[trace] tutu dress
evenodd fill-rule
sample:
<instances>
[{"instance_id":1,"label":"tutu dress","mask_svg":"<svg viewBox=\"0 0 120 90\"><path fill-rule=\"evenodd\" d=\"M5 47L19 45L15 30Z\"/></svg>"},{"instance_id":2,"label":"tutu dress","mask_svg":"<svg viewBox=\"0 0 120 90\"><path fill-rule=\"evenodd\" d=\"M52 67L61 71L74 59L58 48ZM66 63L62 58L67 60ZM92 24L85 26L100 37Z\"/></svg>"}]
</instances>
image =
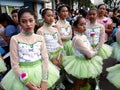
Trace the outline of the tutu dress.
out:
<instances>
[{"instance_id":1,"label":"tutu dress","mask_svg":"<svg viewBox=\"0 0 120 90\"><path fill-rule=\"evenodd\" d=\"M109 68L107 68L108 73L107 78L109 81L110 82L119 89L120 89L120 64L118 64Z\"/></svg>"},{"instance_id":2,"label":"tutu dress","mask_svg":"<svg viewBox=\"0 0 120 90\"><path fill-rule=\"evenodd\" d=\"M62 37L62 42L64 47L65 53L67 56L73 55L74 54L74 50L73 50L71 38L72 38L72 30L71 26L68 21L64 20L58 20L56 24L57 27L60 33L61 39Z\"/></svg>"},{"instance_id":3,"label":"tutu dress","mask_svg":"<svg viewBox=\"0 0 120 90\"><path fill-rule=\"evenodd\" d=\"M99 22L92 23L92 25L89 21L86 26L87 30L86 31L86 35L90 43L94 49L98 50L98 55L102 57L104 59L106 59L110 57L112 53L112 47L106 44L104 44L105 40L105 30L103 25L98 23Z\"/></svg>"},{"instance_id":4,"label":"tutu dress","mask_svg":"<svg viewBox=\"0 0 120 90\"><path fill-rule=\"evenodd\" d=\"M50 62L49 62L48 58L48 54L46 48L45 42L43 37L39 35L34 34L26 36L22 31L20 34L16 35L11 38L10 49L10 53L12 69L8 72L2 80L1 83L2 87L6 90L29 90L26 86L25 84L28 82L30 82L36 85L41 85L42 80L47 80L48 86L48 88L52 87L59 78L59 72L54 65ZM27 79L26 79L23 81L22 82L21 77L24 77L26 75L23 73L26 73ZM21 75L22 73L22 76Z\"/></svg>"},{"instance_id":5,"label":"tutu dress","mask_svg":"<svg viewBox=\"0 0 120 90\"><path fill-rule=\"evenodd\" d=\"M120 30L118 30L116 34L116 41L113 45L113 50L112 57L116 59L116 60L120 62L120 54L119 56L120 50Z\"/></svg>"},{"instance_id":6,"label":"tutu dress","mask_svg":"<svg viewBox=\"0 0 120 90\"><path fill-rule=\"evenodd\" d=\"M60 52L61 54L63 50L62 42L60 36L60 34L59 34L57 29L53 27L51 26L53 25L49 25L45 23L44 24L39 30L38 28L37 34L41 35L45 38L46 46L49 56L49 58L53 58L51 57L57 58Z\"/></svg>"},{"instance_id":7,"label":"tutu dress","mask_svg":"<svg viewBox=\"0 0 120 90\"><path fill-rule=\"evenodd\" d=\"M75 77L79 79L90 78L94 78L98 76L102 71L102 63L103 65L102 59L101 57L96 55L97 53L95 50L94 52L87 38L84 34L81 34L77 32L75 32L75 35L73 39L73 46L75 50L75 55L69 56L63 56L63 60L62 58L63 62L62 64L64 67L65 71L69 74L70 74ZM87 56L88 58L85 57ZM90 58L92 59L89 59Z\"/></svg>"},{"instance_id":8,"label":"tutu dress","mask_svg":"<svg viewBox=\"0 0 120 90\"><path fill-rule=\"evenodd\" d=\"M115 64L117 65L107 68L108 76L107 74L107 79L115 86L120 89L120 64ZM120 52L120 31L119 29L116 35L117 42L114 44L113 49L113 53L112 54L113 58L118 59L116 60L120 61L120 54L119 56Z\"/></svg>"},{"instance_id":9,"label":"tutu dress","mask_svg":"<svg viewBox=\"0 0 120 90\"><path fill-rule=\"evenodd\" d=\"M3 60L0 58L0 73L3 72L5 72L7 69Z\"/></svg>"}]
</instances>

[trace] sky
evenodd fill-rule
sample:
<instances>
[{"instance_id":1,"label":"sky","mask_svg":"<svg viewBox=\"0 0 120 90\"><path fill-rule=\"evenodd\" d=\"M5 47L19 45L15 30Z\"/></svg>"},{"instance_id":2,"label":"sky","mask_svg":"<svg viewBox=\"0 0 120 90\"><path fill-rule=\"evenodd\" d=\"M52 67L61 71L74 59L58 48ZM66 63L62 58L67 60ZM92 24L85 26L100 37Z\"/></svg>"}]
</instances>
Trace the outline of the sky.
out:
<instances>
[{"instance_id":1,"label":"sky","mask_svg":"<svg viewBox=\"0 0 120 90\"><path fill-rule=\"evenodd\" d=\"M91 0L91 2L95 5L97 5L103 3L103 0Z\"/></svg>"}]
</instances>

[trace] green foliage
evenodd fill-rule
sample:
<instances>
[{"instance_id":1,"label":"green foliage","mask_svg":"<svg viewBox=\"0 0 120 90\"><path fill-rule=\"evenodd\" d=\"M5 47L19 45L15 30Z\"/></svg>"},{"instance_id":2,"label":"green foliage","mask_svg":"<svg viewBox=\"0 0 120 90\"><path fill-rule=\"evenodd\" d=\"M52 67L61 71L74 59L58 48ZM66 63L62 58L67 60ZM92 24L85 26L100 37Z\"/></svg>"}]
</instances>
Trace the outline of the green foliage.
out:
<instances>
[{"instance_id":1,"label":"green foliage","mask_svg":"<svg viewBox=\"0 0 120 90\"><path fill-rule=\"evenodd\" d=\"M82 7L84 8L92 6L91 5L91 1L89 0L61 0L61 3L63 3L67 4L71 7L73 7L73 3L76 2L78 2L78 6L79 8Z\"/></svg>"},{"instance_id":2,"label":"green foliage","mask_svg":"<svg viewBox=\"0 0 120 90\"><path fill-rule=\"evenodd\" d=\"M114 8L120 6L118 5L120 1L118 3L117 1L119 0L104 0L104 3L108 5L110 9L111 8Z\"/></svg>"},{"instance_id":3,"label":"green foliage","mask_svg":"<svg viewBox=\"0 0 120 90\"><path fill-rule=\"evenodd\" d=\"M95 8L96 6L94 4L90 4L90 8Z\"/></svg>"}]
</instances>

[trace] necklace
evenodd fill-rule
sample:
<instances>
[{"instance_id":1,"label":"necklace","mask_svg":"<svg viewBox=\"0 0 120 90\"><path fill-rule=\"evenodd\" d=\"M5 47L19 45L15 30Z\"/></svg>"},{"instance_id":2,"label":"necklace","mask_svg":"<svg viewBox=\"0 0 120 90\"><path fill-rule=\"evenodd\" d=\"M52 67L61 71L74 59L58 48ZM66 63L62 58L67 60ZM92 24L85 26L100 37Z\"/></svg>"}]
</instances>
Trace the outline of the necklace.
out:
<instances>
[{"instance_id":1,"label":"necklace","mask_svg":"<svg viewBox=\"0 0 120 90\"><path fill-rule=\"evenodd\" d=\"M28 32L23 30L23 32L26 36L30 36L34 33L32 32Z\"/></svg>"}]
</instances>

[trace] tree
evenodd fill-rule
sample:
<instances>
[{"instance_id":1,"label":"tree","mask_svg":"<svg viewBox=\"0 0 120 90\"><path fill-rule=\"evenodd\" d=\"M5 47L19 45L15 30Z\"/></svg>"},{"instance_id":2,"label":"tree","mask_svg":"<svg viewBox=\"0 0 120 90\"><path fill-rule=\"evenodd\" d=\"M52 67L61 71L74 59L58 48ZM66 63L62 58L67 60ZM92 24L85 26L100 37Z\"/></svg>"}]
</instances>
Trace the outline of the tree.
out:
<instances>
[{"instance_id":1,"label":"tree","mask_svg":"<svg viewBox=\"0 0 120 90\"><path fill-rule=\"evenodd\" d=\"M111 8L117 8L118 6L118 4L120 1L116 0L104 0L104 3L108 5L110 9Z\"/></svg>"},{"instance_id":2,"label":"tree","mask_svg":"<svg viewBox=\"0 0 120 90\"><path fill-rule=\"evenodd\" d=\"M73 4L74 0L60 0L60 2L68 5L69 7L70 5L71 10L73 8Z\"/></svg>"},{"instance_id":3,"label":"tree","mask_svg":"<svg viewBox=\"0 0 120 90\"><path fill-rule=\"evenodd\" d=\"M82 8L80 7L86 8L91 6L91 1L89 0L75 0L73 1L78 2L78 8Z\"/></svg>"},{"instance_id":4,"label":"tree","mask_svg":"<svg viewBox=\"0 0 120 90\"><path fill-rule=\"evenodd\" d=\"M69 5L72 10L73 8L74 1L75 2L79 3L78 4L78 8L84 7L83 8L85 9L94 5L91 5L91 1L89 0L59 0L61 4L62 3Z\"/></svg>"}]
</instances>

